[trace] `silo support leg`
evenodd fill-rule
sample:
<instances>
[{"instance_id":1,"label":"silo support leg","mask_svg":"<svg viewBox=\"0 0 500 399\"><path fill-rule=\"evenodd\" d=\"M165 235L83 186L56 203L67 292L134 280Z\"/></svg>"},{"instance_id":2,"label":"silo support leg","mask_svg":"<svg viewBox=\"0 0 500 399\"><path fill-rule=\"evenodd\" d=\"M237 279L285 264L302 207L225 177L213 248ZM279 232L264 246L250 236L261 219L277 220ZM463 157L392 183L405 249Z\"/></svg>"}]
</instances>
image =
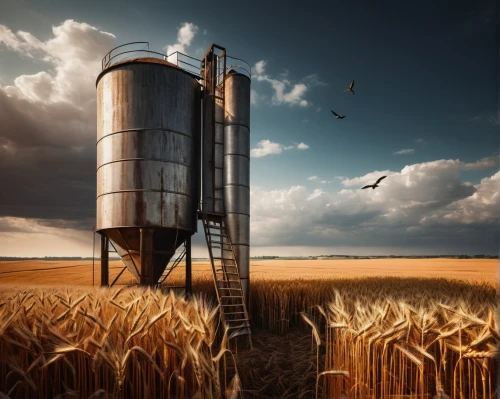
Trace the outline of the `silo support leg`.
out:
<instances>
[{"instance_id":1,"label":"silo support leg","mask_svg":"<svg viewBox=\"0 0 500 399\"><path fill-rule=\"evenodd\" d=\"M140 228L140 270L141 268L140 277L140 285L149 286L153 286L156 282L153 281L153 237L154 229L150 228Z\"/></svg>"},{"instance_id":2,"label":"silo support leg","mask_svg":"<svg viewBox=\"0 0 500 399\"><path fill-rule=\"evenodd\" d=\"M101 287L105 287L109 286L109 239L105 235L101 235Z\"/></svg>"},{"instance_id":3,"label":"silo support leg","mask_svg":"<svg viewBox=\"0 0 500 399\"><path fill-rule=\"evenodd\" d=\"M185 244L186 256L186 278L185 283L186 289L185 287L186 293L190 296L192 293L192 268L191 247L191 237L190 237L186 240Z\"/></svg>"}]
</instances>

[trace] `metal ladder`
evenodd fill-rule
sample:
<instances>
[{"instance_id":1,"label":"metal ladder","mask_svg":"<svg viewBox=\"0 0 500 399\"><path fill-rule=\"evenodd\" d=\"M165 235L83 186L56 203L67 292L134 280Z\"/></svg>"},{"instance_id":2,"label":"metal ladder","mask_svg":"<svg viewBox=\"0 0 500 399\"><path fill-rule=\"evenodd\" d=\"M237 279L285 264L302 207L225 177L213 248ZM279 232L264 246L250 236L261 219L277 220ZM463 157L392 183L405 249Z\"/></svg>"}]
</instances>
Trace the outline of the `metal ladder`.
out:
<instances>
[{"instance_id":1,"label":"metal ladder","mask_svg":"<svg viewBox=\"0 0 500 399\"><path fill-rule=\"evenodd\" d=\"M241 285L240 277L230 238L225 227L223 215L203 212L202 219L213 272L217 297L220 305L220 311L221 319L228 330L228 338L230 339L243 335L248 335L250 349L252 346L250 324L246 304Z\"/></svg>"}]
</instances>

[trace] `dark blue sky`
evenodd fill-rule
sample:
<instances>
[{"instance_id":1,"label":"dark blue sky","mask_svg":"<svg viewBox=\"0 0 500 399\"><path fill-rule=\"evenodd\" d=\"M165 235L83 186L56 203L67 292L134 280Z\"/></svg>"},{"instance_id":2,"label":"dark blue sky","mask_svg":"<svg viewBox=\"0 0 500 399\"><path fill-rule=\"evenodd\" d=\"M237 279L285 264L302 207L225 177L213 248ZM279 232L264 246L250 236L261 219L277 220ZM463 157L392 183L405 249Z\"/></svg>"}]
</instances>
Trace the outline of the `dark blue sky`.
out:
<instances>
[{"instance_id":1,"label":"dark blue sky","mask_svg":"<svg viewBox=\"0 0 500 399\"><path fill-rule=\"evenodd\" d=\"M177 42L177 32L183 23L190 22L199 28L186 51L199 59L212 42L225 46L229 54L246 60L253 66L260 61L265 61L265 71L252 79L252 88L257 96L251 115L251 147L256 148L262 140L268 140L281 148L281 152L251 159L251 184L264 190L289 190L294 186L303 186L310 192L319 188L334 196L342 189L356 189L361 185L346 184L344 179L356 179L370 173L383 171L401 173L402 182L406 177L402 170L407 166L442 160L459 160L464 163L473 163L488 157L497 157L499 150L499 45L497 27L499 21L495 1L423 1L419 2L321 1L296 2L156 1L129 2L113 1L22 1L0 0L0 23L13 32L26 31L44 42L54 37L51 26L58 26L68 19L85 23L116 36L116 45L134 41L149 41L151 50L159 51ZM58 71L39 57L30 58L2 43L0 31L0 87L12 85L16 77L47 71L54 77ZM498 163L482 167L457 167L461 182L476 184L498 172ZM277 100L271 81L283 83L287 94L296 85L306 84L307 90L299 98L308 102L306 107ZM355 79L355 96L343 91ZM342 120L335 120L329 109L347 116ZM284 148L304 143L309 147L305 150ZM432 203L434 197L430 194L422 201Z\"/></svg>"},{"instance_id":2,"label":"dark blue sky","mask_svg":"<svg viewBox=\"0 0 500 399\"><path fill-rule=\"evenodd\" d=\"M308 144L311 150L264 157L252 164L252 181L267 188L276 187L278 178L282 186L302 183L308 176L321 174L329 181L335 176L353 177L375 170L399 170L407 164L443 159L459 159L469 163L498 151L498 44L494 21L494 1L463 1L383 2L377 5L370 1L278 2L210 2L210 8L203 2L148 1L125 6L120 1L3 1L0 22L14 30L28 30L43 40L51 36L50 26L69 18L85 22L116 35L118 44L140 40L150 41L150 49L160 50L168 43L173 43L180 23L189 21L201 28L190 49L205 48L213 41L225 46L231 54L246 59L251 65L260 60L267 60L266 73L277 77L286 68L292 84L313 73L329 85L309 89L304 98L314 105L309 107L265 106L255 107L252 117L252 146L264 138L285 145L301 142ZM20 71L33 72L32 65L20 65L18 53L0 63L1 72L7 80L18 75ZM272 90L267 83L254 81L252 86L257 92L271 96ZM355 79L356 96L343 92L351 79ZM330 109L347 116L343 121L333 120ZM398 156L392 154L400 149L414 149L414 153ZM466 176L476 183L480 180L477 173ZM289 173L290 166L298 163L302 166ZM427 145L415 143L422 138Z\"/></svg>"}]
</instances>

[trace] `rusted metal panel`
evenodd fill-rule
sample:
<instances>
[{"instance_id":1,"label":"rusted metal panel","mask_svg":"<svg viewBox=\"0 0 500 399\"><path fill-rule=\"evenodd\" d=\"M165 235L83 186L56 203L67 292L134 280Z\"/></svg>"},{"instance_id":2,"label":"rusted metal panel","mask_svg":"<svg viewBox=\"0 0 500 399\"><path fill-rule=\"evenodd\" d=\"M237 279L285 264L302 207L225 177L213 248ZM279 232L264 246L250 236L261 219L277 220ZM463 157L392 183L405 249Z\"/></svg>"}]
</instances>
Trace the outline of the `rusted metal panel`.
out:
<instances>
[{"instance_id":1,"label":"rusted metal panel","mask_svg":"<svg viewBox=\"0 0 500 399\"><path fill-rule=\"evenodd\" d=\"M212 97L206 94L206 91L203 100L203 148L202 187L203 193L202 200L203 210L209 212L214 212L214 177L213 173L214 169L213 143L214 139L212 132L213 118L213 110L214 106Z\"/></svg>"},{"instance_id":2,"label":"rusted metal panel","mask_svg":"<svg viewBox=\"0 0 500 399\"><path fill-rule=\"evenodd\" d=\"M201 87L194 77L166 63L150 62L144 59L139 62L116 64L101 73L97 85L97 214L96 229L101 231L116 243L118 252L130 270L141 282L156 283L155 279L160 276L169 258L178 246L197 229L197 207L200 195L200 149ZM147 238L152 244L151 254L152 269L147 276L141 276L141 228L151 228L151 237Z\"/></svg>"},{"instance_id":3,"label":"rusted metal panel","mask_svg":"<svg viewBox=\"0 0 500 399\"><path fill-rule=\"evenodd\" d=\"M153 240L154 228L140 228L140 250L141 254L140 259L140 284L143 285L150 286L156 283L154 280L153 257Z\"/></svg>"},{"instance_id":4,"label":"rusted metal panel","mask_svg":"<svg viewBox=\"0 0 500 399\"><path fill-rule=\"evenodd\" d=\"M239 270L243 292L248 301L250 264L249 259L250 231L250 141L250 80L247 76L237 73L229 73L226 77L224 82L225 90L224 151L224 199L226 223L234 250Z\"/></svg>"}]
</instances>

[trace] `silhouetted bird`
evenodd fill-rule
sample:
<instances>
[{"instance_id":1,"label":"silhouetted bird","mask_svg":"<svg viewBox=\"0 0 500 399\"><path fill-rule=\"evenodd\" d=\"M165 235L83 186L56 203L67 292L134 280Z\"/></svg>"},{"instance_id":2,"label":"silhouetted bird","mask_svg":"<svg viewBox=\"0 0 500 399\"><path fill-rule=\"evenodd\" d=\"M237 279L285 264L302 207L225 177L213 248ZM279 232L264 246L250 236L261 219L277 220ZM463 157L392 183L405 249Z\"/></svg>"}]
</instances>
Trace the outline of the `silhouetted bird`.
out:
<instances>
[{"instance_id":1,"label":"silhouetted bird","mask_svg":"<svg viewBox=\"0 0 500 399\"><path fill-rule=\"evenodd\" d=\"M354 80L352 80L350 84L350 85L347 90L344 91L348 91L351 92L354 96L353 86L354 88Z\"/></svg>"},{"instance_id":2,"label":"silhouetted bird","mask_svg":"<svg viewBox=\"0 0 500 399\"><path fill-rule=\"evenodd\" d=\"M332 110L331 111L336 117L336 119L343 119L345 116L340 115L336 113Z\"/></svg>"},{"instance_id":3,"label":"silhouetted bird","mask_svg":"<svg viewBox=\"0 0 500 399\"><path fill-rule=\"evenodd\" d=\"M382 180L388 176L383 176L381 177L377 180L375 184L371 185L367 185L361 188L364 189L369 188L376 189L374 188L379 187L378 185L381 181Z\"/></svg>"}]
</instances>

